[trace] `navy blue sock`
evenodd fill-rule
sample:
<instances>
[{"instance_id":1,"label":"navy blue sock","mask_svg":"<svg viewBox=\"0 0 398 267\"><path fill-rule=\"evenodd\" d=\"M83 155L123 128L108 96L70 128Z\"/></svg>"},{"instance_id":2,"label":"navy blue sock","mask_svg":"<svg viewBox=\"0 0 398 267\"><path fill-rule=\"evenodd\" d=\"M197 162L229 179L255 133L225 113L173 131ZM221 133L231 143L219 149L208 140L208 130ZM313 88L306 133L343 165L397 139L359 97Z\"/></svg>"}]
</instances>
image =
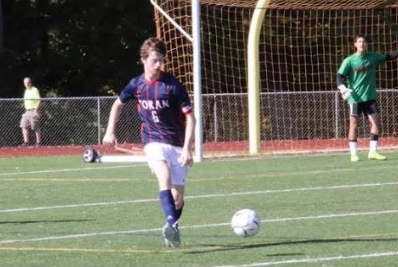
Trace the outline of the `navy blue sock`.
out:
<instances>
[{"instance_id":1,"label":"navy blue sock","mask_svg":"<svg viewBox=\"0 0 398 267\"><path fill-rule=\"evenodd\" d=\"M185 203L183 203L182 207L180 209L176 210L177 218L177 222L179 220L182 214L182 211Z\"/></svg>"},{"instance_id":2,"label":"navy blue sock","mask_svg":"<svg viewBox=\"0 0 398 267\"><path fill-rule=\"evenodd\" d=\"M175 206L174 199L172 195L171 190L162 190L164 191L160 191L160 200L165 216L167 221L170 225L174 225L177 221L178 215Z\"/></svg>"}]
</instances>

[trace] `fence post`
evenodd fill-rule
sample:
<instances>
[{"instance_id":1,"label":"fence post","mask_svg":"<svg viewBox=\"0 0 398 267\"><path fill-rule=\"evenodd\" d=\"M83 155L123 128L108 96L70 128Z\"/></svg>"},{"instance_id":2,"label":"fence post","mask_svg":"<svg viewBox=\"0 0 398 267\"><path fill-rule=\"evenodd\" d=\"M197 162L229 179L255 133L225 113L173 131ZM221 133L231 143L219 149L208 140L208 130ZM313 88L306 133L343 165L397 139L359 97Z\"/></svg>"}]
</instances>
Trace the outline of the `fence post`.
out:
<instances>
[{"instance_id":1,"label":"fence post","mask_svg":"<svg viewBox=\"0 0 398 267\"><path fill-rule=\"evenodd\" d=\"M214 126L214 141L217 142L218 140L218 130L217 132L218 127L217 112L217 101L216 97L217 98L216 94L213 95L214 99L214 106L213 110Z\"/></svg>"},{"instance_id":2,"label":"fence post","mask_svg":"<svg viewBox=\"0 0 398 267\"><path fill-rule=\"evenodd\" d=\"M339 109L338 105L339 101L339 94L337 91L335 94L335 138L339 138Z\"/></svg>"},{"instance_id":3,"label":"fence post","mask_svg":"<svg viewBox=\"0 0 398 267\"><path fill-rule=\"evenodd\" d=\"M98 141L98 145L101 145L101 114L100 103L100 99L101 98L97 97L97 121Z\"/></svg>"}]
</instances>

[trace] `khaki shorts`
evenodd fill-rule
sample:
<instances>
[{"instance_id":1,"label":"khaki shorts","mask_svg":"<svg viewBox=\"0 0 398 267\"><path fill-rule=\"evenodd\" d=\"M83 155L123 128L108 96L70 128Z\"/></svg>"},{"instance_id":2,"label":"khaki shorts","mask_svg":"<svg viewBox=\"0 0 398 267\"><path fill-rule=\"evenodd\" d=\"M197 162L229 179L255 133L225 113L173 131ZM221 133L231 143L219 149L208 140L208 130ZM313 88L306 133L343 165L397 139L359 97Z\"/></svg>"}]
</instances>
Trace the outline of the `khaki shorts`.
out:
<instances>
[{"instance_id":1,"label":"khaki shorts","mask_svg":"<svg viewBox=\"0 0 398 267\"><path fill-rule=\"evenodd\" d=\"M38 123L39 119L39 116L33 111L26 111L22 116L20 123L20 127L22 128L26 128L30 127L33 131L34 130L38 132L40 131Z\"/></svg>"}]
</instances>

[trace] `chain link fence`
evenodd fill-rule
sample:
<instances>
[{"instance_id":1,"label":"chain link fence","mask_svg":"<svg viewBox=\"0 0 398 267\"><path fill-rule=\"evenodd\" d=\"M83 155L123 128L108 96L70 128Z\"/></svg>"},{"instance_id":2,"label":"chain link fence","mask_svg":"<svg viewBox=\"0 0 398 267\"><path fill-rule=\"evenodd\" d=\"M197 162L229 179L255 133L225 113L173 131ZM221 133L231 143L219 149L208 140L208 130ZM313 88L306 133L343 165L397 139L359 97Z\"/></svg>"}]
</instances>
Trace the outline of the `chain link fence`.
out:
<instances>
[{"instance_id":1,"label":"chain link fence","mask_svg":"<svg viewBox=\"0 0 398 267\"><path fill-rule=\"evenodd\" d=\"M260 113L261 140L265 141L292 140L310 140L346 138L348 134L349 117L347 104L342 100L338 92L306 92L262 93L260 101L261 108ZM96 145L100 144L106 129L111 108L116 97L85 97L83 98L43 98L40 110L41 117L39 123L41 129L43 146L75 146ZM203 134L205 143L248 141L248 105L247 94L212 94L203 96ZM22 144L23 139L21 130L19 126L21 117L24 112L23 99L0 99L0 112L2 116L0 120L0 147L16 147ZM123 109L116 132L119 143L140 144L140 123L135 101L130 101ZM382 122L383 128L382 137L397 137L397 116L398 90L380 90L378 102L382 116ZM369 126L367 120L362 120L360 124L359 133L360 137L366 137L369 132ZM31 130L31 141L35 141L34 134Z\"/></svg>"},{"instance_id":2,"label":"chain link fence","mask_svg":"<svg viewBox=\"0 0 398 267\"><path fill-rule=\"evenodd\" d=\"M100 144L102 137L105 132L111 107L116 98L114 97L88 97L84 98L41 98L39 126L42 134L42 140L41 145L46 146L54 146L95 145ZM22 141L22 133L19 127L21 117L24 112L23 99L0 99L0 111L4 115L0 122L1 135L0 136L0 147L13 147L21 145ZM133 103L129 102L123 110L117 129L117 135L120 140L127 143L140 143L140 123L137 111ZM30 142L35 141L34 132L31 131Z\"/></svg>"}]
</instances>

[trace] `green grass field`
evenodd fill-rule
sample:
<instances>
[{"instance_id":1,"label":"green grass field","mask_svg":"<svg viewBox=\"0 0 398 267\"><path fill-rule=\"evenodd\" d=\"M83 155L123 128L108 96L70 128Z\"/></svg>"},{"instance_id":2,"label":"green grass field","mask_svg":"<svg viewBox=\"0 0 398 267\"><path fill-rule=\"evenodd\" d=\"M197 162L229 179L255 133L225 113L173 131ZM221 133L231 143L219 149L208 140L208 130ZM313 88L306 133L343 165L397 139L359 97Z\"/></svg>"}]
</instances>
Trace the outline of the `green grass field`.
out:
<instances>
[{"instance_id":1,"label":"green grass field","mask_svg":"<svg viewBox=\"0 0 398 267\"><path fill-rule=\"evenodd\" d=\"M389 160L382 162L363 160L367 156L361 153L362 161L352 164L347 155L305 156L239 160L206 161L191 168L186 194L186 204L180 225L182 241L182 247L176 249L164 248L161 229L165 221L158 201L157 183L146 165L108 164L84 164L80 157L0 158L0 266L179 266L184 267L245 266L395 266L398 261L398 153L388 153ZM229 223L234 212L243 208L252 208L260 214L262 222L259 234L249 238L240 238L234 235Z\"/></svg>"}]
</instances>

